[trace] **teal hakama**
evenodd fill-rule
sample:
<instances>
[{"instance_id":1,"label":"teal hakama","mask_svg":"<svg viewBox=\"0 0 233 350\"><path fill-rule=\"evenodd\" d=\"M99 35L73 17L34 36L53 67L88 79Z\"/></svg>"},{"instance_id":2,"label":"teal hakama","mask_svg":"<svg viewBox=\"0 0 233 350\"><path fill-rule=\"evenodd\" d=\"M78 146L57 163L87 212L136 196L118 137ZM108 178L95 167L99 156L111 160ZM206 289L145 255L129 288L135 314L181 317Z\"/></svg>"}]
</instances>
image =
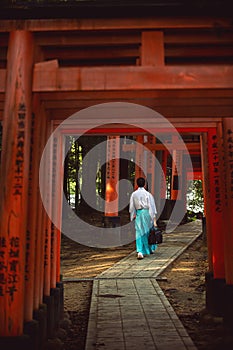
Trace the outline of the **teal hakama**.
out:
<instances>
[{"instance_id":1,"label":"teal hakama","mask_svg":"<svg viewBox=\"0 0 233 350\"><path fill-rule=\"evenodd\" d=\"M147 255L152 253L156 250L157 246L158 245L149 245L148 242L149 231L153 224L151 217L149 213L149 209L138 209L140 210L136 210L135 227L136 235L136 250L144 255Z\"/></svg>"}]
</instances>

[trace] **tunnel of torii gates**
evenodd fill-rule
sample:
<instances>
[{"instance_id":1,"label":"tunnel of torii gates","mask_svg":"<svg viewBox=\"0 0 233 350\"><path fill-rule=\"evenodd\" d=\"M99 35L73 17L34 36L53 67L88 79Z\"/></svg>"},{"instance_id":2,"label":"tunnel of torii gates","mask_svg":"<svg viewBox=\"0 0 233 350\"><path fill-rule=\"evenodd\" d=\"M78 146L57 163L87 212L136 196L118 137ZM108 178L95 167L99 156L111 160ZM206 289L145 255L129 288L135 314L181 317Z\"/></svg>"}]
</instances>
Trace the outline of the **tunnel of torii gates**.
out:
<instances>
[{"instance_id":1,"label":"tunnel of torii gates","mask_svg":"<svg viewBox=\"0 0 233 350\"><path fill-rule=\"evenodd\" d=\"M39 187L39 166L43 150L50 135L61 122L49 113L46 103L43 99L46 94L59 94L56 103L78 91L89 93L89 106L95 105L98 98L100 102L127 101L121 97L129 95L128 102L138 103L138 96L150 97L154 89L167 97L167 104L172 95L177 102L171 108L178 112L174 118L162 113L174 126L180 135L199 135L199 141L186 143L187 150L180 149L177 137L172 135L168 145L157 143L153 133L158 131L162 134L169 132L163 125L158 125L152 120L140 117L140 123L136 119L126 125L122 119L117 125L111 118L111 110L103 125L92 129L89 134L95 135L102 134L115 141L115 147L107 149L109 160L106 177L108 188L113 188L119 175L119 164L117 156L120 135L135 135L137 142L142 144L155 154L160 153L162 169L166 171L166 159L168 152L172 152L177 161L172 171L173 181L177 176L177 172L182 171L182 185L191 177L203 179L203 183L209 267L206 277L206 307L212 314L221 315L226 323L232 325L233 321L233 165L233 126L232 105L228 105L233 92L232 66L223 65L221 69L215 66L166 67L161 57L155 56L155 62L151 59L153 51L163 56L162 46L163 36L160 31L150 30L142 33L141 58L141 67L127 68L123 67L79 68L59 68L57 60L34 62L35 56L34 30L38 32L38 20L33 28L33 20L25 29L17 30L11 28L12 22L5 24L9 34L7 48L7 67L0 69L1 115L3 130L1 159L0 278L0 344L7 344L10 348L15 339L24 344L26 350L28 342L35 342L36 334L40 344L46 338L52 337L62 315L63 305L63 284L60 271L60 254L61 226L52 224L42 203ZM63 173L62 156L64 135L78 134L88 127L89 120L82 118L78 126L61 128L59 137L54 138L50 166L45 170L43 180L47 185L47 201L51 204L55 192L60 194L60 200L52 207L61 223L62 201L62 181ZM182 99L190 98L192 104L201 97L207 102L205 108L194 106L194 110L200 109L196 116L189 117L190 108L186 110L187 115L182 115L179 109L179 104ZM201 170L194 167L192 175L182 165L182 160L185 153L201 155ZM185 186L178 186L174 180L175 186L171 191L173 199L179 200L185 197ZM156 174L151 163L147 170L151 175L152 182L157 182ZM59 21L50 23L45 28L62 29ZM165 195L164 183L160 182L160 199ZM116 206L111 214L108 210L106 216L118 216L118 210ZM141 174L140 166L136 165L136 177ZM137 165L142 154L136 150ZM62 111L64 119L73 113ZM110 204L112 194L107 191L106 195ZM142 121L145 129L137 127ZM152 131L152 136L146 131L149 127ZM87 25L84 20L82 29ZM226 106L222 97L226 98ZM76 29L70 24L69 28Z\"/></svg>"}]
</instances>

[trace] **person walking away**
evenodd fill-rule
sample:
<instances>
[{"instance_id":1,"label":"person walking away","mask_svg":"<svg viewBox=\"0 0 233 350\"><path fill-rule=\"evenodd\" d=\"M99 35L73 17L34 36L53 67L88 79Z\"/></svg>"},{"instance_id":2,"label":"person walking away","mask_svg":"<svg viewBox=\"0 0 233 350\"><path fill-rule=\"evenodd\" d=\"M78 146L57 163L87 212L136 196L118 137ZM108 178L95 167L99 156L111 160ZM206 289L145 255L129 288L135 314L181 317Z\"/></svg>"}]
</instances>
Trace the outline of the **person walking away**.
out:
<instances>
[{"instance_id":1,"label":"person walking away","mask_svg":"<svg viewBox=\"0 0 233 350\"><path fill-rule=\"evenodd\" d=\"M136 182L138 187L131 195L129 208L130 218L131 221L135 220L136 242L137 259L143 259L144 255L148 255L154 253L158 245L148 245L148 238L150 229L154 224L156 227L156 216L157 212L154 197L150 192L145 189L146 181L143 177L139 177Z\"/></svg>"}]
</instances>

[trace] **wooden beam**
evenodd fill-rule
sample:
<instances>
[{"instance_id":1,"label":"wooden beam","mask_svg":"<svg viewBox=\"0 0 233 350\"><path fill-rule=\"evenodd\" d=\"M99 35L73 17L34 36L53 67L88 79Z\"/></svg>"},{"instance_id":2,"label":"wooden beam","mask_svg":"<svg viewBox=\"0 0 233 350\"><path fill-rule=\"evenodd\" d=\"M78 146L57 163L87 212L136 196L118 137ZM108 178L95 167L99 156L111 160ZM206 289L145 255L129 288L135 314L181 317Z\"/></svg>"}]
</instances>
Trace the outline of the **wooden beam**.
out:
<instances>
[{"instance_id":1,"label":"wooden beam","mask_svg":"<svg viewBox=\"0 0 233 350\"><path fill-rule=\"evenodd\" d=\"M194 46L190 45L184 46L175 45L174 47L170 47L166 48L165 53L165 57L168 58L172 57L177 58L192 58L194 59L199 57L203 59L204 58L219 58L223 57L224 59L228 57L232 58L233 54L233 47L231 46L223 46L209 45L209 43L208 43L204 46Z\"/></svg>"},{"instance_id":2,"label":"wooden beam","mask_svg":"<svg viewBox=\"0 0 233 350\"><path fill-rule=\"evenodd\" d=\"M144 104L140 104L145 106L154 110L162 115L170 121L183 123L190 122L188 123L197 122L214 122L219 120L219 116L224 117L232 117L233 113L233 106L216 107L212 106L193 108L180 108L164 107L164 108L152 106ZM78 108L72 108L72 103L71 106L64 109L50 109L50 117L53 119L65 119L75 113L79 112L85 107L77 109ZM142 114L142 120L144 117Z\"/></svg>"},{"instance_id":3,"label":"wooden beam","mask_svg":"<svg viewBox=\"0 0 233 350\"><path fill-rule=\"evenodd\" d=\"M40 93L40 96L43 101L58 100L83 100L122 99L131 99L137 98L138 101L146 98L159 99L174 99L178 102L188 98L197 99L209 99L213 100L220 98L226 98L232 101L233 97L233 89L204 89L200 90L194 89L184 90L186 89L174 90L157 90L133 90L115 91L117 90L109 91L79 91L81 90L73 91L61 92L57 91L51 92L44 92ZM3 94L0 94L0 99L4 99L2 98Z\"/></svg>"},{"instance_id":4,"label":"wooden beam","mask_svg":"<svg viewBox=\"0 0 233 350\"><path fill-rule=\"evenodd\" d=\"M174 117L170 117L166 115L163 116L168 119L170 123L171 123L176 127L180 127L184 126L189 127L211 127L216 126L216 124L220 119L218 116L216 117L211 116L208 118L202 114L198 116L190 118L190 117L186 115L185 117L180 118L179 114L178 114ZM50 119L53 120L64 120L74 114L78 112L78 110L74 109L63 109L57 110L53 109L55 110L50 110ZM140 120L136 120L132 121L133 124L136 123L139 125L143 122L144 127L150 127L151 123L155 122L155 120L150 120L146 119L142 116ZM88 128L88 123L86 119L85 121L80 121L80 125L86 125ZM156 125L156 127L161 128L166 127L166 125ZM106 122L108 124L111 120L111 116L109 116L109 118ZM112 120L112 124L116 122L116 120ZM121 122L121 120L119 117L119 122ZM103 120L103 125L105 121L106 120ZM89 123L93 123L93 120L92 122Z\"/></svg>"},{"instance_id":5,"label":"wooden beam","mask_svg":"<svg viewBox=\"0 0 233 350\"><path fill-rule=\"evenodd\" d=\"M87 68L67 68L47 67L41 63L35 65L34 72L33 92L50 91L72 91L79 90L83 91L128 90L132 90L169 89L204 89L233 88L233 83L232 79L233 73L233 67L225 65L219 69L219 66L181 66L149 67L109 67Z\"/></svg>"},{"instance_id":6,"label":"wooden beam","mask_svg":"<svg viewBox=\"0 0 233 350\"><path fill-rule=\"evenodd\" d=\"M232 31L224 31L222 32L217 30L211 31L204 31L206 30L198 31L188 30L182 31L166 30L166 33L164 35L164 40L165 44L169 46L172 45L199 45L197 46L204 45L225 45L227 44L232 46L233 39L233 35Z\"/></svg>"},{"instance_id":7,"label":"wooden beam","mask_svg":"<svg viewBox=\"0 0 233 350\"><path fill-rule=\"evenodd\" d=\"M180 150L187 151L185 150L191 151L196 150L200 151L200 143L186 143L184 147L184 143L181 144L180 145L178 141L177 143L165 144L157 144L143 143L143 147L144 146L150 150L153 151L165 150L169 150L170 152L174 150ZM130 151L134 150L135 146L133 143L133 145L129 144L125 144L123 145L122 146L122 150L126 152L126 151Z\"/></svg>"},{"instance_id":8,"label":"wooden beam","mask_svg":"<svg viewBox=\"0 0 233 350\"><path fill-rule=\"evenodd\" d=\"M64 100L62 99L57 101L43 101L47 111L51 113L51 117L57 119L64 119L71 115L91 106L106 102L128 102L137 104L148 107L154 110L170 120L177 121L185 123L190 122L197 122L197 118L200 123L211 121L216 122L222 119L218 116L225 117L232 117L233 113L233 105L230 105L230 100L224 104L224 100L220 100L219 105L217 99L213 99L213 104L207 101L207 105L198 104L197 107L195 104L191 105L191 101L185 105L185 98L182 106L182 102L178 100L177 107L171 100L171 104L168 99L160 104L152 101L143 101L135 99L125 100L89 100L91 101L85 100ZM0 102L0 120L2 120L3 109Z\"/></svg>"},{"instance_id":9,"label":"wooden beam","mask_svg":"<svg viewBox=\"0 0 233 350\"><path fill-rule=\"evenodd\" d=\"M106 47L102 46L98 47L89 47L84 49L79 47L64 48L58 47L48 47L43 49L44 57L47 59L53 59L54 57L57 59L68 60L97 60L101 59L105 60L110 59L116 59L124 57L139 57L139 48L133 45L128 44L130 45L126 46L122 46ZM4 52L0 57L0 59L4 54Z\"/></svg>"},{"instance_id":10,"label":"wooden beam","mask_svg":"<svg viewBox=\"0 0 233 350\"><path fill-rule=\"evenodd\" d=\"M44 100L45 105L47 109L60 109L73 108L78 110L89 106L106 102L106 98L110 102L123 102L136 103L148 106L161 107L172 107L172 108L176 107L187 108L194 107L199 107L203 106L204 108L216 106L216 107L225 106L233 106L233 102L232 98L183 98L147 98L143 98L143 91L140 98L136 97L127 99L120 97L112 98L104 97L100 99L96 98L94 95L92 99L85 99L77 98L73 99L72 97L69 99L63 98L62 95L60 99L54 98L53 100L49 99ZM0 110L3 103L0 99Z\"/></svg>"},{"instance_id":11,"label":"wooden beam","mask_svg":"<svg viewBox=\"0 0 233 350\"><path fill-rule=\"evenodd\" d=\"M139 126L136 126L125 123L110 123L98 126L94 128L88 129L86 132L87 125L83 125L79 124L79 126L73 124L61 125L61 120L53 120L53 125L54 129L60 126L61 133L64 135L78 135L86 133L90 135L107 135L105 134L114 135L143 135L148 134L148 131ZM203 124L198 123L194 123L189 125L183 123L179 123L183 125L176 129L180 134L199 135L205 132L208 132L210 128L216 128L216 123L209 122L207 127L207 123ZM170 135L172 131L164 126L163 128L154 128L154 127L150 129L150 133L156 133L157 136L166 133ZM197 153L194 150L193 153Z\"/></svg>"},{"instance_id":12,"label":"wooden beam","mask_svg":"<svg viewBox=\"0 0 233 350\"><path fill-rule=\"evenodd\" d=\"M116 100L118 99L122 100L127 99L133 99L137 98L138 101L143 100L146 98L154 98L152 99L161 98L173 98L177 100L177 104L181 100L187 98L201 98L205 99L209 98L213 100L215 99L222 98L230 99L231 102L233 98L233 88L228 88L224 89L220 88L215 88L215 90L211 87L206 89L181 89L175 90L155 89L145 90L141 89L135 90L131 90L127 89L123 90L110 90L100 91L96 90L92 91L83 91L79 90L67 91L60 91L56 90L52 91L40 92L40 96L42 101L59 100L82 100L80 99L88 100L101 99L99 100L108 99ZM6 69L0 69L0 100L4 102L5 83Z\"/></svg>"},{"instance_id":13,"label":"wooden beam","mask_svg":"<svg viewBox=\"0 0 233 350\"><path fill-rule=\"evenodd\" d=\"M0 32L6 32L14 30L16 28L19 30L39 31L43 32L60 30L64 31L77 30L83 31L90 30L98 31L99 30L109 30L132 29L160 29L164 28L177 29L195 28L199 29L204 28L208 29L219 28L228 28L232 27L232 22L231 18L209 17L190 17L181 17L171 18L167 17L133 18L118 18L76 19L53 19L13 20L1 20L0 25Z\"/></svg>"},{"instance_id":14,"label":"wooden beam","mask_svg":"<svg viewBox=\"0 0 233 350\"><path fill-rule=\"evenodd\" d=\"M84 47L88 46L111 45L126 45L131 44L139 45L141 42L141 32L137 30L128 32L126 31L107 31L101 32L89 31L84 33L79 31L75 32L71 31L68 36L66 31L46 32L39 32L35 33L35 41L37 45L50 47L57 46L61 47L72 46L80 46ZM164 33L164 43L169 46L172 45L213 45L232 45L233 39L233 33L226 31L218 33L218 31L204 31L182 30L175 31L172 28ZM1 34L0 46L7 46L8 41L5 32Z\"/></svg>"},{"instance_id":15,"label":"wooden beam","mask_svg":"<svg viewBox=\"0 0 233 350\"><path fill-rule=\"evenodd\" d=\"M99 32L82 32L84 33L76 32L70 32L67 36L67 32L59 31L54 32L41 32L35 33L35 40L38 45L44 47L42 46L50 47L57 46L61 47L72 46L83 46L81 47L93 46L93 47L101 45L101 46L122 45L139 45L141 39L140 32L136 31L128 33L124 31L106 31L101 33Z\"/></svg>"}]
</instances>

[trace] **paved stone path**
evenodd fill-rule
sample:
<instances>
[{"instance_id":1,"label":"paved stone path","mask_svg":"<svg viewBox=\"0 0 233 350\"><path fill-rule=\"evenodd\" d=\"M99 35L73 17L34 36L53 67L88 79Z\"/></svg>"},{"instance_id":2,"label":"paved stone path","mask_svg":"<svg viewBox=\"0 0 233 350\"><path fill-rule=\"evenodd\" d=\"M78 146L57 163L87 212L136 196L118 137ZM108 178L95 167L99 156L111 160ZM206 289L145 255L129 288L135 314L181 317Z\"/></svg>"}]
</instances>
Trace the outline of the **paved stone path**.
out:
<instances>
[{"instance_id":1,"label":"paved stone path","mask_svg":"<svg viewBox=\"0 0 233 350\"><path fill-rule=\"evenodd\" d=\"M200 220L177 227L172 233L164 234L164 242L161 244L153 255L146 256L143 260L137 260L135 251L126 257L107 270L100 274L94 279L87 335L85 350L186 350L195 350L196 348L163 292L159 286L156 280L163 271L191 244L202 234L202 228Z\"/></svg>"}]
</instances>

